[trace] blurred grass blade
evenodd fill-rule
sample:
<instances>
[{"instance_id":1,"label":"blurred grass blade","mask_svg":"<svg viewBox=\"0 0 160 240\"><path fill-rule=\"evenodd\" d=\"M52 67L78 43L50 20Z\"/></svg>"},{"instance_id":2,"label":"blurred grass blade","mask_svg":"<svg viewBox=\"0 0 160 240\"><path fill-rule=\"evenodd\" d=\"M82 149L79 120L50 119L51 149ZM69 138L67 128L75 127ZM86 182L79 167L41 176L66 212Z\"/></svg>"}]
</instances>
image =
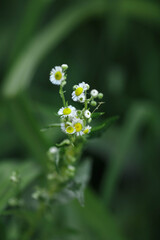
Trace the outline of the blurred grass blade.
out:
<instances>
[{"instance_id":1,"label":"blurred grass blade","mask_svg":"<svg viewBox=\"0 0 160 240\"><path fill-rule=\"evenodd\" d=\"M14 192L15 190L13 185L10 180L10 176L13 170L14 172L15 170L19 172L21 176L21 179L20 190L24 190L24 188L36 178L40 172L40 168L37 167L33 162L29 161L28 161L21 163L5 160L0 163L0 174L1 178L0 187L0 213L2 212L8 203L8 200L12 197L14 196Z\"/></svg>"},{"instance_id":2,"label":"blurred grass blade","mask_svg":"<svg viewBox=\"0 0 160 240\"><path fill-rule=\"evenodd\" d=\"M160 120L160 115L158 110L156 109L150 104L136 103L138 104L133 105L129 111L127 115L126 122L119 137L119 143L117 144L117 148L114 156L112 156L109 170L105 173L104 178L102 182L102 193L104 201L109 205L113 196L115 190L117 185L118 179L119 178L124 166L128 152L129 152L132 145L135 140L140 129L143 125L147 123L154 130L157 137L160 135L160 128L159 124Z\"/></svg>"},{"instance_id":3,"label":"blurred grass blade","mask_svg":"<svg viewBox=\"0 0 160 240\"><path fill-rule=\"evenodd\" d=\"M14 124L17 131L22 140L33 155L44 167L46 166L45 162L47 157L46 153L49 147L49 143L44 138L38 126L38 122L36 122L30 110L30 108L29 104L25 98L19 96L18 98L14 99L8 103L10 118L13 124Z\"/></svg>"},{"instance_id":4,"label":"blurred grass blade","mask_svg":"<svg viewBox=\"0 0 160 240\"><path fill-rule=\"evenodd\" d=\"M120 9L118 10L122 13L121 14L126 16L130 18L134 18L134 19L143 21L155 24L157 24L158 27L160 23L160 8L159 4L152 1L132 0L130 1L126 0L122 0L121 3Z\"/></svg>"},{"instance_id":5,"label":"blurred grass blade","mask_svg":"<svg viewBox=\"0 0 160 240\"><path fill-rule=\"evenodd\" d=\"M32 41L21 55L9 72L4 80L3 93L5 97L12 97L16 95L20 92L27 88L31 81L38 65L42 60L49 52L50 50L54 48L76 27L83 21L87 18L92 17L90 16L100 15L106 11L106 5L105 1L91 1L83 3L83 2L72 7L66 10L43 31Z\"/></svg>"},{"instance_id":6,"label":"blurred grass blade","mask_svg":"<svg viewBox=\"0 0 160 240\"><path fill-rule=\"evenodd\" d=\"M84 224L90 227L97 238L97 239L108 240L125 240L125 238L122 234L119 227L118 227L114 218L106 209L104 205L102 204L100 200L91 190L87 190L85 193L85 207L83 208L81 207L77 204L75 204L76 209L78 213L81 217Z\"/></svg>"},{"instance_id":7,"label":"blurred grass blade","mask_svg":"<svg viewBox=\"0 0 160 240\"><path fill-rule=\"evenodd\" d=\"M34 32L42 17L43 13L45 13L47 9L53 2L53 0L45 0L47 1L41 0L31 0L33 1L28 1L27 4L26 10L24 14L24 16L22 16L20 29L18 30L18 34L16 35L16 39L15 43L13 47L13 50L11 58L15 61L15 58L17 58L17 56L28 42L31 36L32 37Z\"/></svg>"}]
</instances>

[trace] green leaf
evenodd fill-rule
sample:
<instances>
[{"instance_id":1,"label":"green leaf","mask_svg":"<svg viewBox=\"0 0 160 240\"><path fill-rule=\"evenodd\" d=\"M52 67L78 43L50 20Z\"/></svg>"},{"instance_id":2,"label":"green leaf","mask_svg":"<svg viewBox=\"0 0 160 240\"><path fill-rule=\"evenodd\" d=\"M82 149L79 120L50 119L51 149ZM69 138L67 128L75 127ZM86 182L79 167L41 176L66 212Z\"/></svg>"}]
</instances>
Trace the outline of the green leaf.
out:
<instances>
[{"instance_id":1,"label":"green leaf","mask_svg":"<svg viewBox=\"0 0 160 240\"><path fill-rule=\"evenodd\" d=\"M90 159L85 161L78 167L78 168L72 187L73 188L71 188L75 195L75 198L77 198L79 202L82 205L80 206L84 206L85 201L84 200L84 191L87 184L90 178L91 172L91 161Z\"/></svg>"},{"instance_id":2,"label":"green leaf","mask_svg":"<svg viewBox=\"0 0 160 240\"><path fill-rule=\"evenodd\" d=\"M65 188L58 194L55 199L60 202L63 203L65 203L71 200L76 198L79 202L81 206L84 206L84 191L87 184L90 178L91 170L91 161L89 160L85 160L78 168L76 174L73 180L69 182Z\"/></svg>"},{"instance_id":3,"label":"green leaf","mask_svg":"<svg viewBox=\"0 0 160 240\"><path fill-rule=\"evenodd\" d=\"M97 126L93 127L91 131L91 135L95 136L95 132L99 132L97 133L99 134L105 131L114 123L119 119L119 116L115 116L113 117L107 118L103 123Z\"/></svg>"},{"instance_id":4,"label":"green leaf","mask_svg":"<svg viewBox=\"0 0 160 240\"><path fill-rule=\"evenodd\" d=\"M92 112L91 118L94 119L99 117L105 114L105 112L94 112L93 114Z\"/></svg>"},{"instance_id":5,"label":"green leaf","mask_svg":"<svg viewBox=\"0 0 160 240\"><path fill-rule=\"evenodd\" d=\"M71 143L69 139L66 139L61 142L62 143L56 144L56 147L60 147L58 148L68 145L72 144Z\"/></svg>"},{"instance_id":6,"label":"green leaf","mask_svg":"<svg viewBox=\"0 0 160 240\"><path fill-rule=\"evenodd\" d=\"M51 124L47 126L40 130L42 131L42 132L47 130L51 128L60 127L62 125L58 123L54 123L56 124Z\"/></svg>"}]
</instances>

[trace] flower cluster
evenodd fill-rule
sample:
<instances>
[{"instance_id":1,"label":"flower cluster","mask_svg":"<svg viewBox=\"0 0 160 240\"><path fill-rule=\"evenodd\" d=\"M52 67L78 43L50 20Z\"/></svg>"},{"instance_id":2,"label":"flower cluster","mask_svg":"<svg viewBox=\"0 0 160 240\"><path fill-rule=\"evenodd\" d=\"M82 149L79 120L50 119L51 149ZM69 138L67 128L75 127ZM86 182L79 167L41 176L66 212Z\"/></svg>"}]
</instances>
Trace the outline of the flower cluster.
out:
<instances>
[{"instance_id":1,"label":"flower cluster","mask_svg":"<svg viewBox=\"0 0 160 240\"><path fill-rule=\"evenodd\" d=\"M60 90L59 92L62 99L63 103L64 106L59 109L58 114L60 116L61 120L61 130L67 134L70 135L79 136L83 136L89 134L91 131L91 126L89 125L92 120L92 113L97 109L98 109L96 99L101 99L103 98L103 94L98 92L96 89L91 90L89 95L88 91L90 88L89 84L88 84L84 82L80 83L77 85L73 86L72 99L73 101L78 102L83 104L83 106L81 110L77 109L73 106L68 104L65 100L63 89L63 88L66 83L67 75L66 76L66 71L69 67L65 64L61 65L63 66L57 66L51 70L50 75L50 80L53 84L60 85ZM96 109L91 112L90 108L91 106L96 107Z\"/></svg>"}]
</instances>

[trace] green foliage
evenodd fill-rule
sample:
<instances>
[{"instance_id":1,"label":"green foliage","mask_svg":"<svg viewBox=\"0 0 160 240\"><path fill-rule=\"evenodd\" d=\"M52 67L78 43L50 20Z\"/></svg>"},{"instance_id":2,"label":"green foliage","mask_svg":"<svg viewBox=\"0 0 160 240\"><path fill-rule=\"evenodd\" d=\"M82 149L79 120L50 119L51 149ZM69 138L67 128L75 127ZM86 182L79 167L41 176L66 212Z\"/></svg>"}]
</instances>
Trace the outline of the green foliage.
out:
<instances>
[{"instance_id":1,"label":"green foliage","mask_svg":"<svg viewBox=\"0 0 160 240\"><path fill-rule=\"evenodd\" d=\"M107 118L104 122L99 125L92 128L91 133L91 137L95 137L99 136L109 128L112 124L116 122L119 118L118 116L114 116L114 117Z\"/></svg>"},{"instance_id":2,"label":"green foliage","mask_svg":"<svg viewBox=\"0 0 160 240\"><path fill-rule=\"evenodd\" d=\"M159 66L160 58L159 32L160 28L160 5L158 1L131 0L109 1L104 0L72 1L33 0L23 1L18 0L10 3L2 1L1 5L0 42L0 60L1 66L0 75L2 80L0 98L0 230L0 237L5 240L30 240L34 239L63 240L123 240L128 239L135 240L154 240L159 238L159 227L158 223L160 195L159 191L160 173L159 149L160 141L160 93L160 70ZM42 201L38 202L31 197L35 187L40 185L43 189L47 173L46 165L48 164L47 153L49 148L57 143L58 148L69 146L62 142L63 136L57 124L47 125L57 121L55 115L60 105L57 95L57 89L50 85L48 79L48 73L54 65L67 63L69 67L67 83L70 87L74 84L84 81L104 93L105 108L101 106L102 112L94 112L91 118L96 120L97 127L93 126L91 134L94 139L88 139L89 142L77 164L78 170L76 175L66 183L66 189L61 183L62 191L55 195L52 203ZM11 171L18 171L21 177L21 182L19 187L10 182ZM23 199L26 204L23 208L19 206L9 206L8 201L13 198ZM61 165L61 160L57 158L55 167L58 175ZM64 160L73 164L75 157ZM104 111L109 116L116 116L105 120ZM66 91L66 95L70 98L70 92ZM100 121L101 115L104 121ZM93 164L91 169L91 159Z\"/></svg>"},{"instance_id":3,"label":"green foliage","mask_svg":"<svg viewBox=\"0 0 160 240\"><path fill-rule=\"evenodd\" d=\"M0 189L0 213L2 213L2 212L8 203L8 200L16 195L21 192L37 177L40 172L40 168L36 166L33 162L29 161L28 161L21 163L16 162L18 161L12 160L3 160L0 164L0 174L1 178ZM10 178L12 171L16 171L14 170L19 171L19 172L21 176L21 181L19 189L17 190L16 186L10 181Z\"/></svg>"}]
</instances>

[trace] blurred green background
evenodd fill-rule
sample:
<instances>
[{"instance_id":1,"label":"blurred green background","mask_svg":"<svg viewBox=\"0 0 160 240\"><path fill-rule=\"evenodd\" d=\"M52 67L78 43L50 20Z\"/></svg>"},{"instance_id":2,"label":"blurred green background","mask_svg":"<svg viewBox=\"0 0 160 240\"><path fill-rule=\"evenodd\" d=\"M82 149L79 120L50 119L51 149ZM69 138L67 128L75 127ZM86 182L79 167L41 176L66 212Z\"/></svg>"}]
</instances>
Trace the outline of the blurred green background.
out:
<instances>
[{"instance_id":1,"label":"blurred green background","mask_svg":"<svg viewBox=\"0 0 160 240\"><path fill-rule=\"evenodd\" d=\"M64 136L58 128L41 134L40 129L47 125L59 121L55 114L61 106L61 102L58 92L58 87L53 85L49 81L49 73L52 67L65 63L69 65L66 95L71 105L71 89L74 84L85 81L105 95L105 103L100 110L106 112L107 118L117 114L121 118L106 132L99 138L89 141L85 149L82 160L88 157L92 163L91 178L85 194L85 208L81 207L76 200L65 204L57 204L44 216L39 216L28 208L27 212L8 215L2 214L0 220L0 235L2 240L34 239L47 240L91 240L154 240L159 238L160 202L160 160L160 35L160 4L158 0L80 0L27 0L13 0L9 2L2 0L0 11L0 75L1 79L0 116L0 212L5 209L8 200L13 194L8 181L11 171L17 168L21 170L25 180L22 187L27 196L29 191L45 162L46 152L49 147L62 140Z\"/></svg>"}]
</instances>

